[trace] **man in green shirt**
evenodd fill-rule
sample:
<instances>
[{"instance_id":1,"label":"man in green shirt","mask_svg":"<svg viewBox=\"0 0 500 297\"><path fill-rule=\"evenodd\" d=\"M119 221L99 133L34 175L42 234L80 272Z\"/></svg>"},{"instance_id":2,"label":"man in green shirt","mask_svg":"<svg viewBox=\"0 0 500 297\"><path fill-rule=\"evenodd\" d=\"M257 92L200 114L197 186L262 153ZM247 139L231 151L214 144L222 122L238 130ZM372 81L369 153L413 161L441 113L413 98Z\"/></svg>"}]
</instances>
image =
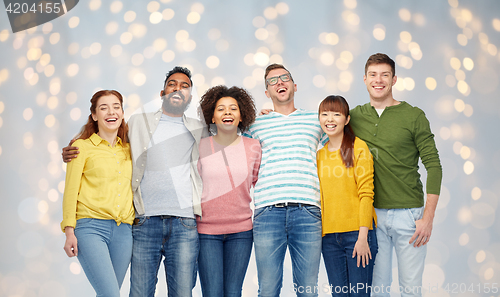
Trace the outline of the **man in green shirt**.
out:
<instances>
[{"instance_id":1,"label":"man in green shirt","mask_svg":"<svg viewBox=\"0 0 500 297\"><path fill-rule=\"evenodd\" d=\"M425 263L426 245L430 239L435 211L439 196L442 176L442 170L439 157L429 123L423 111L403 101L398 101L393 98L392 89L397 80L394 61L386 55L378 53L370 56L366 63L364 79L371 101L364 105L358 106L351 111L351 125L356 135L367 143L373 155L375 172L374 181L375 189L374 204L377 216L377 237L379 249L375 262L373 275L372 296L390 296L392 277L392 253L395 248L397 258L399 275L399 290L402 296L422 296L422 277ZM426 201L424 208L424 192L418 169L419 157L427 170Z\"/></svg>"}]
</instances>

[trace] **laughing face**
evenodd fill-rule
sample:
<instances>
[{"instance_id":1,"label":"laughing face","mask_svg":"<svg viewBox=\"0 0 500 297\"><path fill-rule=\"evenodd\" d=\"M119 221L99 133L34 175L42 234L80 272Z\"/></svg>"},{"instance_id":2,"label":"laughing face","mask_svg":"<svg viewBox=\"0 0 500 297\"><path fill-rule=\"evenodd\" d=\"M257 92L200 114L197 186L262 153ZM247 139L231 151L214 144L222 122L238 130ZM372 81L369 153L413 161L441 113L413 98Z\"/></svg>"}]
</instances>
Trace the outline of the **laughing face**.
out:
<instances>
[{"instance_id":1,"label":"laughing face","mask_svg":"<svg viewBox=\"0 0 500 297\"><path fill-rule=\"evenodd\" d=\"M274 105L284 105L293 102L294 97L294 93L297 91L297 87L291 79L285 82L283 82L279 77L275 85L267 85L267 89L265 92L267 97L272 99ZM266 79L273 77L278 77L284 74L290 74L287 70L280 68L274 69L269 72Z\"/></svg>"},{"instance_id":2,"label":"laughing face","mask_svg":"<svg viewBox=\"0 0 500 297\"><path fill-rule=\"evenodd\" d=\"M238 103L234 98L230 97L223 97L217 101L213 115L212 122L216 124L218 132L235 131L241 121L240 109Z\"/></svg>"},{"instance_id":3,"label":"laughing face","mask_svg":"<svg viewBox=\"0 0 500 297\"><path fill-rule=\"evenodd\" d=\"M164 88L159 95L163 97L163 109L164 113L170 116L181 116L190 102L192 97L191 92L191 83L188 77L183 73L173 73L168 79Z\"/></svg>"},{"instance_id":4,"label":"laughing face","mask_svg":"<svg viewBox=\"0 0 500 297\"><path fill-rule=\"evenodd\" d=\"M322 111L319 115L319 120L323 131L330 137L339 136L343 135L344 128L349 122L351 116L346 116L340 112L336 111Z\"/></svg>"},{"instance_id":5,"label":"laughing face","mask_svg":"<svg viewBox=\"0 0 500 297\"><path fill-rule=\"evenodd\" d=\"M397 77L393 75L391 68L389 64L371 64L367 69L366 73L364 77L364 81L367 87L371 100L379 101L383 101L387 99L392 99L392 87L397 82Z\"/></svg>"},{"instance_id":6,"label":"laughing face","mask_svg":"<svg viewBox=\"0 0 500 297\"><path fill-rule=\"evenodd\" d=\"M93 120L98 122L98 130L108 133L112 133L117 131L121 124L123 120L123 110L119 99L114 95L107 95L99 98L97 102L97 106L96 111L92 115Z\"/></svg>"}]
</instances>

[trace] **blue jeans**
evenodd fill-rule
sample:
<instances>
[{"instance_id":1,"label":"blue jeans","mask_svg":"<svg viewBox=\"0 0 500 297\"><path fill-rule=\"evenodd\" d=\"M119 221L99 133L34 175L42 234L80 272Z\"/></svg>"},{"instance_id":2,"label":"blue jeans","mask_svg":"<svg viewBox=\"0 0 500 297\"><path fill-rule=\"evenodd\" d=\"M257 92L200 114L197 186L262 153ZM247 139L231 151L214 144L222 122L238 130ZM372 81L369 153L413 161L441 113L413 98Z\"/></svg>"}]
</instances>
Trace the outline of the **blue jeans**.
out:
<instances>
[{"instance_id":1,"label":"blue jeans","mask_svg":"<svg viewBox=\"0 0 500 297\"><path fill-rule=\"evenodd\" d=\"M367 266L363 267L360 263L360 267L357 266L357 257L352 257L353 251L358 238L359 231L326 234L323 238L322 247L323 258L327 272L332 296L349 296L353 297L370 296L374 263L378 249L377 245L376 230L369 230L367 240L369 245L372 258Z\"/></svg>"},{"instance_id":2,"label":"blue jeans","mask_svg":"<svg viewBox=\"0 0 500 297\"><path fill-rule=\"evenodd\" d=\"M392 261L393 249L395 249L398 264L398 268L400 291L402 297L413 296L422 296L422 279L425 262L426 250L426 246L414 247L409 241L416 229L415 221L421 219L423 214L423 207L419 208L401 209L376 209L378 225L377 230L377 238L379 247L379 251L375 262L373 279L372 296L380 296L389 297L392 280Z\"/></svg>"},{"instance_id":3,"label":"blue jeans","mask_svg":"<svg viewBox=\"0 0 500 297\"><path fill-rule=\"evenodd\" d=\"M272 206L263 207L255 210L254 221L254 243L259 285L259 297L279 297L283 279L283 264L287 246L289 249L292 265L294 289L297 296L317 296L319 289L317 285L321 252L322 235L321 214L320 209L316 206L300 204L299 206L276 207ZM284 295L289 296L288 292Z\"/></svg>"},{"instance_id":4,"label":"blue jeans","mask_svg":"<svg viewBox=\"0 0 500 297\"><path fill-rule=\"evenodd\" d=\"M247 269L251 253L253 239L252 230L236 233L219 235L199 234L200 249L198 261L199 274L203 297L237 297L241 296L243 283Z\"/></svg>"},{"instance_id":5,"label":"blue jeans","mask_svg":"<svg viewBox=\"0 0 500 297\"><path fill-rule=\"evenodd\" d=\"M196 279L196 263L199 250L198 234L195 219L165 216L154 216L150 217L142 217L138 218L138 223L132 226L133 236L133 249L131 267L131 280L130 297L154 297L157 280L157 275L163 256L169 297L183 297L192 296L192 290L195 285Z\"/></svg>"},{"instance_id":6,"label":"blue jeans","mask_svg":"<svg viewBox=\"0 0 500 297\"><path fill-rule=\"evenodd\" d=\"M120 296L120 289L131 259L132 249L132 238L131 225L123 223L118 226L114 220L104 220L98 219L85 218L77 220L74 233L77 239L78 251L78 259L89 281L96 292L96 296L116 297Z\"/></svg>"}]
</instances>

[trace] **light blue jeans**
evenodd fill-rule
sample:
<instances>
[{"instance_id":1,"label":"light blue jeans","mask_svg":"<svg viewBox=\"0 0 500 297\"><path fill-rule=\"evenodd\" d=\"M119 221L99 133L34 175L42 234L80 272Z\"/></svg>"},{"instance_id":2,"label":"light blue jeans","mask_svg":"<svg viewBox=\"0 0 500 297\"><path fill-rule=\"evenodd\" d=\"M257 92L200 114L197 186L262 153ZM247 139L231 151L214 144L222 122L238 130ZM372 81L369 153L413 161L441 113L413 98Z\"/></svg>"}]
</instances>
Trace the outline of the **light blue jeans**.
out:
<instances>
[{"instance_id":1,"label":"light blue jeans","mask_svg":"<svg viewBox=\"0 0 500 297\"><path fill-rule=\"evenodd\" d=\"M271 206L255 209L253 235L258 277L260 297L279 297L283 279L283 264L287 246L289 249L292 265L294 289L297 296L317 296L319 291L317 284L322 245L322 236L321 213L319 208L315 206L302 204L298 206L275 207ZM285 296L291 296L288 290Z\"/></svg>"},{"instance_id":2,"label":"light blue jeans","mask_svg":"<svg viewBox=\"0 0 500 297\"><path fill-rule=\"evenodd\" d=\"M120 289L131 259L132 249L132 236L131 225L123 223L118 226L114 220L107 220L84 218L78 220L75 229L75 235L77 239L78 251L78 259L89 281L96 292L97 297L120 297Z\"/></svg>"},{"instance_id":3,"label":"light blue jeans","mask_svg":"<svg viewBox=\"0 0 500 297\"><path fill-rule=\"evenodd\" d=\"M192 296L192 290L196 282L196 268L199 246L196 219L188 218L165 216L137 217L138 223L133 228L133 249L131 265L131 280L130 297L154 297L156 287L158 271L163 257L169 297L187 297Z\"/></svg>"},{"instance_id":4,"label":"light blue jeans","mask_svg":"<svg viewBox=\"0 0 500 297\"><path fill-rule=\"evenodd\" d=\"M379 250L375 262L373 275L372 296L383 297L390 297L392 278L392 260L393 250L395 248L398 265L399 286L398 291L402 297L417 296L422 296L422 277L425 264L426 246L416 247L409 243L416 229L415 221L422 218L424 206L420 208L400 209L376 209L377 219L377 238Z\"/></svg>"},{"instance_id":5,"label":"light blue jeans","mask_svg":"<svg viewBox=\"0 0 500 297\"><path fill-rule=\"evenodd\" d=\"M240 297L242 293L242 288L250 257L252 249L253 237L252 230L235 233L217 235L203 234L199 234L200 249L198 261L199 274L203 297Z\"/></svg>"}]
</instances>

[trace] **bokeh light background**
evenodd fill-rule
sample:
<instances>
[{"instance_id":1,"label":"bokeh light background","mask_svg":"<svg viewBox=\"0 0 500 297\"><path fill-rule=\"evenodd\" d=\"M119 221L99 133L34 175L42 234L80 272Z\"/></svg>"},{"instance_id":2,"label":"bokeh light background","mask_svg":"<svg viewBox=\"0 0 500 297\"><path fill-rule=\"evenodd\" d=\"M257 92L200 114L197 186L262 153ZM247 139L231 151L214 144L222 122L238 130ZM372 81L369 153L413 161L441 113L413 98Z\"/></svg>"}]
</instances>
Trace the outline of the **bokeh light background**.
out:
<instances>
[{"instance_id":1,"label":"bokeh light background","mask_svg":"<svg viewBox=\"0 0 500 297\"><path fill-rule=\"evenodd\" d=\"M112 1L90 0L81 2L64 16L40 26L13 35L4 10L0 13L0 194L2 206L0 210L0 296L18 297L92 296L93 292L77 260L66 256L62 248L65 238L60 230L62 193L64 189L65 166L61 160L60 151L87 120L90 96L99 88L117 89L125 96L127 116L146 103L158 98L166 72L176 65L188 66L192 71L195 89L199 95L214 84L241 85L252 93L259 108L272 106L264 93L263 69L271 62L284 63L290 70L298 86L295 101L299 108L314 109L327 94L343 94L353 106L369 101L362 77L366 58L376 52L388 53L397 63L398 80L394 93L396 99L406 101L423 109L430 120L444 169L443 185L427 255L424 279L424 296L500 296L500 292L485 293L486 287L500 286L500 217L498 210L500 187L500 115L499 86L500 64L500 2L495 0L401 1L242 1ZM255 262L252 256L244 286L243 296L257 296L257 282ZM291 290L291 264L286 259L283 296L294 296ZM164 275L161 271L156 296L167 296ZM319 278L320 288L327 282L326 273L322 265ZM121 296L128 296L129 281L127 275ZM193 296L201 296L198 284Z\"/></svg>"}]
</instances>

